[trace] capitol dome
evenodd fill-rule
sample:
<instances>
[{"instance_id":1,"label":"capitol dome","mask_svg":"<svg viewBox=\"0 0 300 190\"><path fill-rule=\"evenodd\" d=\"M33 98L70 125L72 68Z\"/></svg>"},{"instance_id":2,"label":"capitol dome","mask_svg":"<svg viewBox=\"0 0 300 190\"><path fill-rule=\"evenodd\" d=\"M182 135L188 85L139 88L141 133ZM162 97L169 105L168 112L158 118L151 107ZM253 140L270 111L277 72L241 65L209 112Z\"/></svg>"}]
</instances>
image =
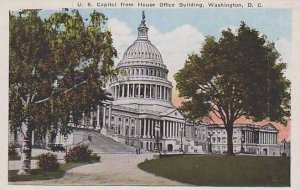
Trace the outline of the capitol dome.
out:
<instances>
[{"instance_id":1,"label":"capitol dome","mask_svg":"<svg viewBox=\"0 0 300 190\"><path fill-rule=\"evenodd\" d=\"M124 54L122 59L118 64L116 68L119 74L117 77L111 79L110 82L109 89L114 98L113 104L141 110L154 110L162 112L173 107L172 102L172 83L168 79L168 70L166 66L163 62L162 56L158 49L152 44L148 38L148 28L145 23L145 16L143 11L142 20L138 28L138 36L134 43L128 47Z\"/></svg>"},{"instance_id":2,"label":"capitol dome","mask_svg":"<svg viewBox=\"0 0 300 190\"><path fill-rule=\"evenodd\" d=\"M161 55L157 48L148 40L141 40L137 39L130 47L128 47L124 54L123 59L123 61L130 61L130 59L149 59L151 60L162 64L163 62L162 56Z\"/></svg>"}]
</instances>

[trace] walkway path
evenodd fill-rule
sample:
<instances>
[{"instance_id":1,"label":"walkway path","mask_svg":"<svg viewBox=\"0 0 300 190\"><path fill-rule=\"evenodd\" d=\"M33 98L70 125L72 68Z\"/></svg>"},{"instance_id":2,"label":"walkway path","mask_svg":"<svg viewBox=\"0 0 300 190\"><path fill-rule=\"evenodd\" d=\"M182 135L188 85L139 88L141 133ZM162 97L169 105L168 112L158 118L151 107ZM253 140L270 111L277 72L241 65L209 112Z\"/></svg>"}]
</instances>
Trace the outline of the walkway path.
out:
<instances>
[{"instance_id":1,"label":"walkway path","mask_svg":"<svg viewBox=\"0 0 300 190\"><path fill-rule=\"evenodd\" d=\"M144 161L146 159L152 159L152 154L142 154L138 155L134 154L102 154L101 162L93 164L85 165L74 168L66 172L63 178L58 179L39 181L22 182L10 183L13 184L22 184L45 185L141 185L139 186L146 185L173 186L179 186L186 185L181 183L157 176L153 174L148 173L138 168L137 164Z\"/></svg>"},{"instance_id":2,"label":"walkway path","mask_svg":"<svg viewBox=\"0 0 300 190\"><path fill-rule=\"evenodd\" d=\"M91 141L87 142L92 150L101 154L101 162L99 163L84 165L68 170L62 178L58 179L38 181L20 182L9 183L12 184L22 184L45 185L158 185L162 186L166 185L171 186L184 184L148 173L138 168L137 165L147 159L153 159L153 154L145 153L137 155L135 153L135 148L119 143L96 132L88 131L76 131L84 136L84 139L91 135ZM9 161L9 168L10 170L19 168L19 161ZM48 152L45 150L37 149L33 149L33 157L41 153ZM63 162L64 153L56 153L60 162ZM35 160L32 163L32 168L36 167Z\"/></svg>"}]
</instances>

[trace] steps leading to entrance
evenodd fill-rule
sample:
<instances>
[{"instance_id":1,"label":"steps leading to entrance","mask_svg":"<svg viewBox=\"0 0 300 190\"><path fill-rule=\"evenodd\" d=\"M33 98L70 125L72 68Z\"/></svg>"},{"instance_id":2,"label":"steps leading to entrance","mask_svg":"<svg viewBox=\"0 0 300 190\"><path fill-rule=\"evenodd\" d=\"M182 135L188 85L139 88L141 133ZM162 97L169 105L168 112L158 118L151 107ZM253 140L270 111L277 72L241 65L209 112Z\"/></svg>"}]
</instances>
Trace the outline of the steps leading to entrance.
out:
<instances>
[{"instance_id":1,"label":"steps leading to entrance","mask_svg":"<svg viewBox=\"0 0 300 190\"><path fill-rule=\"evenodd\" d=\"M98 132L93 131L89 130L79 130L81 129L74 131L75 133L78 132L82 133L86 140L89 135L91 136L91 141L89 141L89 145L91 149L95 152L100 153L134 153L135 155L135 148L121 143L117 142L111 138L103 135Z\"/></svg>"}]
</instances>

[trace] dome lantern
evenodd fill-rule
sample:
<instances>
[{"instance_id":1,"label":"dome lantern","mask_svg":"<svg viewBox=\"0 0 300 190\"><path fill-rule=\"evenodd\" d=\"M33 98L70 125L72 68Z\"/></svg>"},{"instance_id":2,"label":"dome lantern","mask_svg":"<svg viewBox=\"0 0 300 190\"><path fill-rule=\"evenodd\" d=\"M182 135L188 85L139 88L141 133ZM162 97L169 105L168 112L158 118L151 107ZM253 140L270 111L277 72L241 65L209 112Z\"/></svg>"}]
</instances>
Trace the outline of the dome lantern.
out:
<instances>
[{"instance_id":1,"label":"dome lantern","mask_svg":"<svg viewBox=\"0 0 300 190\"><path fill-rule=\"evenodd\" d=\"M142 15L142 20L140 26L138 28L138 39L136 40L148 40L148 28L145 23L145 14L143 10Z\"/></svg>"}]
</instances>

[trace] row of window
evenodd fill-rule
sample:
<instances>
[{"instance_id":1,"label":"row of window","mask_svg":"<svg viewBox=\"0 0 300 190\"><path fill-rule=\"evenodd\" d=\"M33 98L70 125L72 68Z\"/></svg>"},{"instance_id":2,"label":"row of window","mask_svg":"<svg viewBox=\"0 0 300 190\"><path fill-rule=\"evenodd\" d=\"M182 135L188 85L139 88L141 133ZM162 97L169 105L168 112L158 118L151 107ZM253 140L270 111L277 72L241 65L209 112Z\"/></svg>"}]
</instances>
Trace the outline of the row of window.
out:
<instances>
[{"instance_id":1,"label":"row of window","mask_svg":"<svg viewBox=\"0 0 300 190\"><path fill-rule=\"evenodd\" d=\"M138 64L141 65L145 64L149 65L153 65L165 68L167 67L163 64L155 62L145 61L139 61L129 62L125 61L127 62L122 62L118 64L120 66L125 65L129 65L136 64L134 65Z\"/></svg>"},{"instance_id":2,"label":"row of window","mask_svg":"<svg viewBox=\"0 0 300 190\"><path fill-rule=\"evenodd\" d=\"M159 58L161 57L160 54L154 53L150 53L146 51L147 52L128 52L123 55L129 57L136 56L137 56L137 55L143 58Z\"/></svg>"},{"instance_id":3,"label":"row of window","mask_svg":"<svg viewBox=\"0 0 300 190\"><path fill-rule=\"evenodd\" d=\"M156 68L144 68L138 67L140 68L123 68L119 70L121 75L133 76L133 75L150 76L161 77L159 78L167 79L167 72L163 70Z\"/></svg>"},{"instance_id":4,"label":"row of window","mask_svg":"<svg viewBox=\"0 0 300 190\"><path fill-rule=\"evenodd\" d=\"M151 84L122 84L111 87L110 92L112 93L113 97L117 99L120 98L128 98L132 97L139 98L147 98L160 99L164 100L171 101L172 93L171 88L159 85Z\"/></svg>"}]
</instances>

